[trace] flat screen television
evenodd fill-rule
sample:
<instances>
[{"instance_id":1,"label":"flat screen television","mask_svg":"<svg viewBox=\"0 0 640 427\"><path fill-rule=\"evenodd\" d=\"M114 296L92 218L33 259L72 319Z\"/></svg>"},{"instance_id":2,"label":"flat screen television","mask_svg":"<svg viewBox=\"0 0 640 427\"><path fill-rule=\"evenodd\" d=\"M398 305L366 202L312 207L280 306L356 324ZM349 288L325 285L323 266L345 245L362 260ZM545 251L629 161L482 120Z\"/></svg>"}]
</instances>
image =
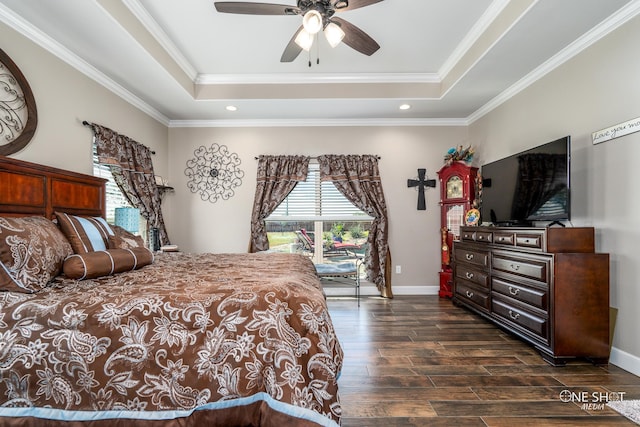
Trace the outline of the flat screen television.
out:
<instances>
[{"instance_id":1,"label":"flat screen television","mask_svg":"<svg viewBox=\"0 0 640 427\"><path fill-rule=\"evenodd\" d=\"M570 135L556 140L481 166L482 187L481 204L481 221L503 226L530 226L535 221L546 221L557 222L570 219L570 160L571 156Z\"/></svg>"}]
</instances>

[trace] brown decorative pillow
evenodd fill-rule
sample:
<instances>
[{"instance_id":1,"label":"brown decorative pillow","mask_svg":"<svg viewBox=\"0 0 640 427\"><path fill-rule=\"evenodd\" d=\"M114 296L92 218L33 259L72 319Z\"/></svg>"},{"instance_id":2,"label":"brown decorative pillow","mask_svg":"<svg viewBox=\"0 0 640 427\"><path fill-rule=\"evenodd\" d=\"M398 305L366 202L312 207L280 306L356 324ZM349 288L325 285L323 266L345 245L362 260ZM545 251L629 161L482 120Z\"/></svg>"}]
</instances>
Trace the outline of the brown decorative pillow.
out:
<instances>
[{"instance_id":1,"label":"brown decorative pillow","mask_svg":"<svg viewBox=\"0 0 640 427\"><path fill-rule=\"evenodd\" d=\"M109 237L110 248L129 249L139 247L145 247L144 241L142 237L133 234L121 227L116 225L111 225L114 235Z\"/></svg>"},{"instance_id":2,"label":"brown decorative pillow","mask_svg":"<svg viewBox=\"0 0 640 427\"><path fill-rule=\"evenodd\" d=\"M55 212L58 222L60 228L70 243L75 253L80 254L109 249L109 237L114 235L113 231L104 218L99 217L77 216L59 212Z\"/></svg>"},{"instance_id":3,"label":"brown decorative pillow","mask_svg":"<svg viewBox=\"0 0 640 427\"><path fill-rule=\"evenodd\" d=\"M64 259L74 252L69 243L53 222L46 218L33 216L18 218L0 217L0 291L15 291L27 293L33 293L45 287L56 276L60 273Z\"/></svg>"},{"instance_id":4,"label":"brown decorative pillow","mask_svg":"<svg viewBox=\"0 0 640 427\"><path fill-rule=\"evenodd\" d=\"M91 279L99 277L106 276L116 273L138 269L153 262L153 253L147 249L143 247L142 248L122 249L112 249L81 254L74 254L68 257L64 262L63 271L66 276L75 279Z\"/></svg>"}]
</instances>

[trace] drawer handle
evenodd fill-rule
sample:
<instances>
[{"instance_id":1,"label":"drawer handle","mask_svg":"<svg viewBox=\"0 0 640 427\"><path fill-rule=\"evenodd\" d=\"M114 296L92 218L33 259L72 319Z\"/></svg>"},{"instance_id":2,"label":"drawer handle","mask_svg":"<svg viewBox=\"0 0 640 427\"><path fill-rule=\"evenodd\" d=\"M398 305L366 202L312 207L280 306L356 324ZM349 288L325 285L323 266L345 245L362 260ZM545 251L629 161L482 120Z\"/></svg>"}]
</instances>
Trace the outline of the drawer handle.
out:
<instances>
[{"instance_id":1,"label":"drawer handle","mask_svg":"<svg viewBox=\"0 0 640 427\"><path fill-rule=\"evenodd\" d=\"M499 237L498 240L500 241L504 241L505 240L504 237Z\"/></svg>"},{"instance_id":2,"label":"drawer handle","mask_svg":"<svg viewBox=\"0 0 640 427\"><path fill-rule=\"evenodd\" d=\"M484 236L478 236L478 240L483 240L484 238Z\"/></svg>"},{"instance_id":3,"label":"drawer handle","mask_svg":"<svg viewBox=\"0 0 640 427\"><path fill-rule=\"evenodd\" d=\"M510 316L512 320L517 320L520 316L520 314L518 313L516 313L511 310L509 310L509 316Z\"/></svg>"},{"instance_id":4,"label":"drawer handle","mask_svg":"<svg viewBox=\"0 0 640 427\"><path fill-rule=\"evenodd\" d=\"M469 272L465 272L465 275L467 279L473 279L474 275L474 274Z\"/></svg>"},{"instance_id":5,"label":"drawer handle","mask_svg":"<svg viewBox=\"0 0 640 427\"><path fill-rule=\"evenodd\" d=\"M467 290L466 292L466 296L469 298L472 298L474 295L474 293Z\"/></svg>"},{"instance_id":6,"label":"drawer handle","mask_svg":"<svg viewBox=\"0 0 640 427\"><path fill-rule=\"evenodd\" d=\"M470 253L466 253L465 256L466 259L470 261L471 260L474 258L474 255Z\"/></svg>"},{"instance_id":7,"label":"drawer handle","mask_svg":"<svg viewBox=\"0 0 640 427\"><path fill-rule=\"evenodd\" d=\"M516 296L518 295L520 290L511 286L509 286L509 293L514 296Z\"/></svg>"},{"instance_id":8,"label":"drawer handle","mask_svg":"<svg viewBox=\"0 0 640 427\"><path fill-rule=\"evenodd\" d=\"M510 268L513 270L518 271L520 266L516 264L510 264Z\"/></svg>"}]
</instances>

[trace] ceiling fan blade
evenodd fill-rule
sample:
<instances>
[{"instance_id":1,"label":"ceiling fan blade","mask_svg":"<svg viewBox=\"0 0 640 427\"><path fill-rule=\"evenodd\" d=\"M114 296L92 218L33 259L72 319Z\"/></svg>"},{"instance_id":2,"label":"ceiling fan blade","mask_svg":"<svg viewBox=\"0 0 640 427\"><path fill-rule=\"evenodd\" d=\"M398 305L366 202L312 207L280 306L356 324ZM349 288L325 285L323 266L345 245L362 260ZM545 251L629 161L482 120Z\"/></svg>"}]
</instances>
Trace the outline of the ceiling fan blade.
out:
<instances>
[{"instance_id":1,"label":"ceiling fan blade","mask_svg":"<svg viewBox=\"0 0 640 427\"><path fill-rule=\"evenodd\" d=\"M232 2L214 2L215 7L218 12L227 13L261 15L297 15L301 13L301 10L295 6L276 4L248 2Z\"/></svg>"},{"instance_id":2,"label":"ceiling fan blade","mask_svg":"<svg viewBox=\"0 0 640 427\"><path fill-rule=\"evenodd\" d=\"M343 1L339 0L333 0L332 3L335 7L335 12L341 12L348 11L356 9L374 4L384 0L348 0L348 6L340 7Z\"/></svg>"},{"instance_id":3,"label":"ceiling fan blade","mask_svg":"<svg viewBox=\"0 0 640 427\"><path fill-rule=\"evenodd\" d=\"M337 17L333 17L331 21L339 25L344 32L345 36L342 42L354 49L368 56L370 56L380 48L379 44L367 34L359 28L349 22Z\"/></svg>"},{"instance_id":4,"label":"ceiling fan blade","mask_svg":"<svg viewBox=\"0 0 640 427\"><path fill-rule=\"evenodd\" d=\"M298 34L303 30L303 26L300 27L295 33L289 42L284 51L281 58L280 62L293 62L301 52L303 50L295 41Z\"/></svg>"}]
</instances>

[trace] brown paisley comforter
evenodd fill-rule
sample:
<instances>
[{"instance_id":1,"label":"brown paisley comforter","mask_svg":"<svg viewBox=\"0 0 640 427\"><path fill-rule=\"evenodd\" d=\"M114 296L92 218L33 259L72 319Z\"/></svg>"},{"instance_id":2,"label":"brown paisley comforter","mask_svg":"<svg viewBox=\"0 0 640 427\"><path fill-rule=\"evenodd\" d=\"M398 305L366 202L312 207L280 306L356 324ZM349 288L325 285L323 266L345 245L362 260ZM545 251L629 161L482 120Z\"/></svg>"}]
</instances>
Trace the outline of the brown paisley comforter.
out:
<instances>
[{"instance_id":1,"label":"brown paisley comforter","mask_svg":"<svg viewBox=\"0 0 640 427\"><path fill-rule=\"evenodd\" d=\"M169 253L158 255L154 263L139 270L94 280L76 281L58 278L54 286L35 294L4 292L0 296L0 425L54 425L76 421L86 425L257 425L279 426L338 425L341 413L337 393L337 380L342 364L342 354L314 268L308 259L300 255L268 253L250 254L196 254Z\"/></svg>"}]
</instances>

